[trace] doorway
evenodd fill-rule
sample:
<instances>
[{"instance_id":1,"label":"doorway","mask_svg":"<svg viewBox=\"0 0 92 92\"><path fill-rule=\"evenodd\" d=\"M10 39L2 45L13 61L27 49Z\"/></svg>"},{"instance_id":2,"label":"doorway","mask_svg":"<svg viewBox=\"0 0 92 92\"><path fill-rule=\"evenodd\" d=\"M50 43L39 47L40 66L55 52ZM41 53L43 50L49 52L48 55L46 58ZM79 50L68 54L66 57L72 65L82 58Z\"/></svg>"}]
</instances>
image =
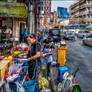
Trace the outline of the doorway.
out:
<instances>
[{"instance_id":1,"label":"doorway","mask_svg":"<svg viewBox=\"0 0 92 92\"><path fill-rule=\"evenodd\" d=\"M24 38L23 34L25 25L25 23L20 23L20 40L19 38L20 42L23 41L23 36Z\"/></svg>"}]
</instances>

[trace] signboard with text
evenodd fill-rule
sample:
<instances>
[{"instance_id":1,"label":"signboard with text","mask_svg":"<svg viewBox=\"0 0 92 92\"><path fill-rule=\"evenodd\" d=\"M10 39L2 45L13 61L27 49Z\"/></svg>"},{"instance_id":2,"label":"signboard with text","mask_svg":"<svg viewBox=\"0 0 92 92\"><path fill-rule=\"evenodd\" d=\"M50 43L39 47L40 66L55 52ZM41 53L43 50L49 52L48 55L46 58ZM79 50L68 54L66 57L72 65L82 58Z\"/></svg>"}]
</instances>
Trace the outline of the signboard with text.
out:
<instances>
[{"instance_id":1,"label":"signboard with text","mask_svg":"<svg viewBox=\"0 0 92 92\"><path fill-rule=\"evenodd\" d=\"M26 8L24 4L22 3L12 3L4 2L0 2L0 17L16 17L23 18L27 16Z\"/></svg>"}]
</instances>

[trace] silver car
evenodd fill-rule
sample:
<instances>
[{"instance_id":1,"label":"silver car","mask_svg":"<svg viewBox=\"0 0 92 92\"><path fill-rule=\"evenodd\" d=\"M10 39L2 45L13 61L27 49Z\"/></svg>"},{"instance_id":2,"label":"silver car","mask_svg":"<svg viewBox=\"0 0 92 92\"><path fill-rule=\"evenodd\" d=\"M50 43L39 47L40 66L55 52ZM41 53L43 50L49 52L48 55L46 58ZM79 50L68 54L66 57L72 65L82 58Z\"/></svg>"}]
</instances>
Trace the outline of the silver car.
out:
<instances>
[{"instance_id":1,"label":"silver car","mask_svg":"<svg viewBox=\"0 0 92 92\"><path fill-rule=\"evenodd\" d=\"M92 46L92 34L89 35L83 39L83 42L85 45Z\"/></svg>"},{"instance_id":2,"label":"silver car","mask_svg":"<svg viewBox=\"0 0 92 92\"><path fill-rule=\"evenodd\" d=\"M64 34L64 38L67 39L71 40L75 40L75 36L76 37L74 32L70 31L66 31Z\"/></svg>"}]
</instances>

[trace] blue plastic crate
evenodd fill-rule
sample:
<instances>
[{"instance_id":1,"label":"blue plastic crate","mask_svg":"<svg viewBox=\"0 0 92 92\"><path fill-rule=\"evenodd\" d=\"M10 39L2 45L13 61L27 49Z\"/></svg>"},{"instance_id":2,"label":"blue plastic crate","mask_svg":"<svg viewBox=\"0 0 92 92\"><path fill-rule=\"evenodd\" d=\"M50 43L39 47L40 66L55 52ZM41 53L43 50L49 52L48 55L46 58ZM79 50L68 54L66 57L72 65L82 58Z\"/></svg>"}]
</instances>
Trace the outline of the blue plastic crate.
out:
<instances>
[{"instance_id":1,"label":"blue plastic crate","mask_svg":"<svg viewBox=\"0 0 92 92\"><path fill-rule=\"evenodd\" d=\"M59 67L59 81L62 82L63 80L63 74L68 71L70 70L65 66L61 66L63 67Z\"/></svg>"}]
</instances>

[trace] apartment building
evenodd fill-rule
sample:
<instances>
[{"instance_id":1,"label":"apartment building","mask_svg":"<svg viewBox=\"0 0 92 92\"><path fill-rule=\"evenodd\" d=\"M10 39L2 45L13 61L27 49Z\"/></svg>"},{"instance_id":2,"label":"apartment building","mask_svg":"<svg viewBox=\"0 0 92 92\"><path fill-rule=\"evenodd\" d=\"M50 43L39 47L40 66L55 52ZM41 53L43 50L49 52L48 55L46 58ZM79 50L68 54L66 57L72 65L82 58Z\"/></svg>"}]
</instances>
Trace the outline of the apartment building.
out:
<instances>
[{"instance_id":1,"label":"apartment building","mask_svg":"<svg viewBox=\"0 0 92 92\"><path fill-rule=\"evenodd\" d=\"M92 25L92 0L80 0L70 6L69 8L69 12L70 18L71 23L75 23L86 24Z\"/></svg>"}]
</instances>

